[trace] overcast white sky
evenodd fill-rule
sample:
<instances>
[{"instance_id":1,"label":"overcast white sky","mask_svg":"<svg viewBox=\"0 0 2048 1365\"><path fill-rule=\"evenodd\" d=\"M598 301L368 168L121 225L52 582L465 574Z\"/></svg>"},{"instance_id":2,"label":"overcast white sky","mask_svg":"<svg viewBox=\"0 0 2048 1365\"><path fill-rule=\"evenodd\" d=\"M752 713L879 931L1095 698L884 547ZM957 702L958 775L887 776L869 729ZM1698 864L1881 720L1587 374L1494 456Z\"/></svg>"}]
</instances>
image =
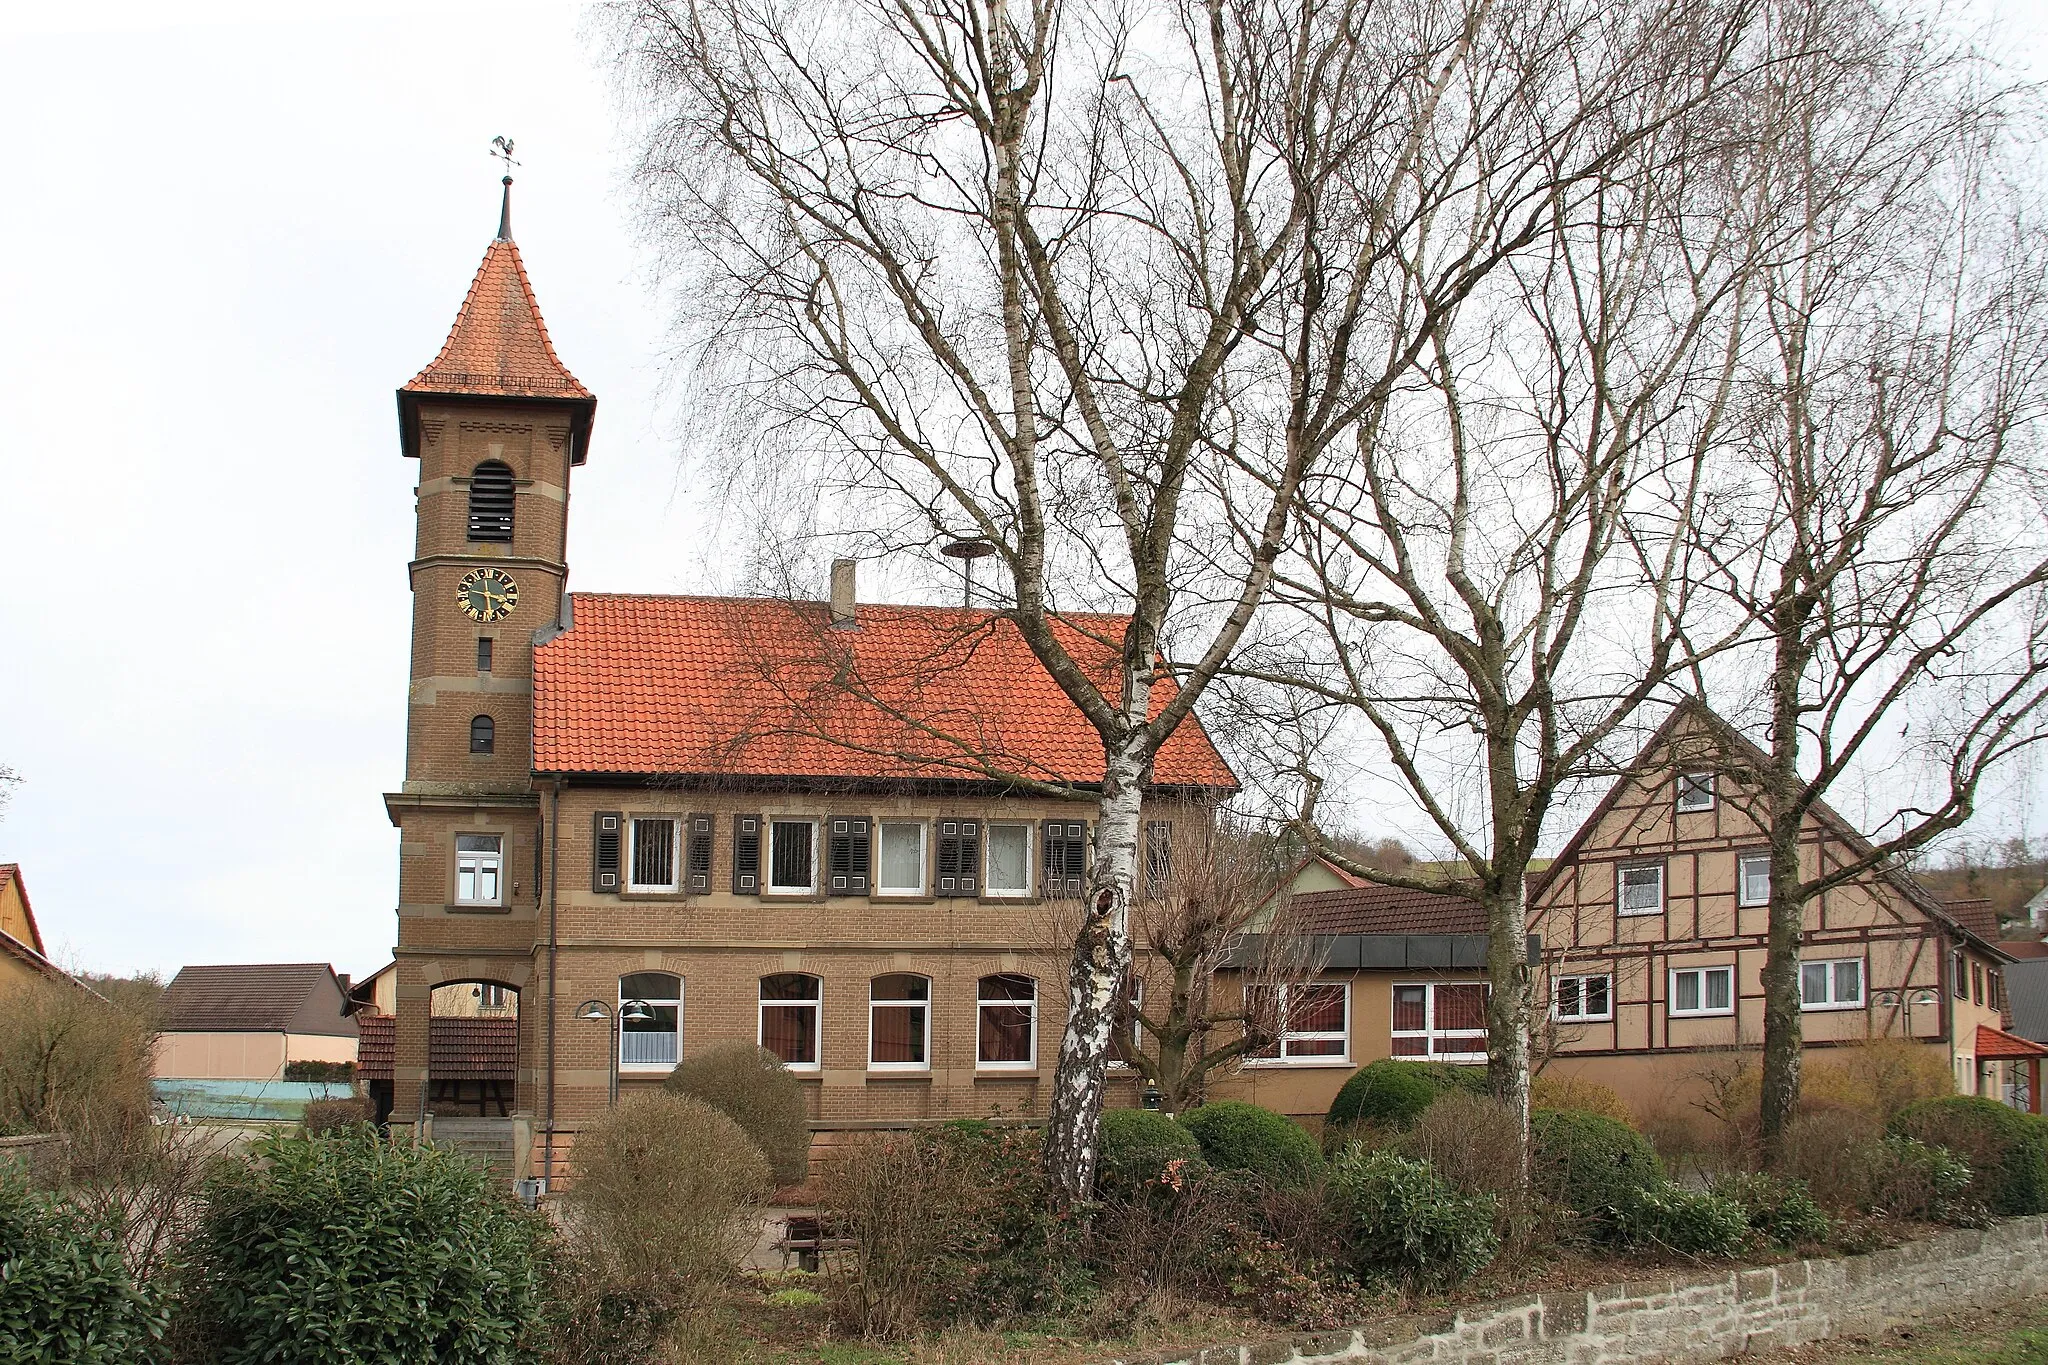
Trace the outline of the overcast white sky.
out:
<instances>
[{"instance_id":1,"label":"overcast white sky","mask_svg":"<svg viewBox=\"0 0 2048 1365\"><path fill-rule=\"evenodd\" d=\"M576 478L569 546L574 590L690 591L718 587L704 552L706 508L679 479L680 413L659 400L664 322L630 233L607 91L572 5L101 4L0 7L0 394L9 428L0 449L0 759L24 777L0 823L0 862L21 862L44 933L61 961L94 971L174 970L186 962L322 958L359 975L385 962L395 933L396 838L379 800L402 776L414 468L398 452L393 390L436 352L497 220L494 133L518 141L515 231L560 355L601 400L592 457ZM2048 3L2016 0L1998 7L2019 60L2048 75Z\"/></svg>"}]
</instances>

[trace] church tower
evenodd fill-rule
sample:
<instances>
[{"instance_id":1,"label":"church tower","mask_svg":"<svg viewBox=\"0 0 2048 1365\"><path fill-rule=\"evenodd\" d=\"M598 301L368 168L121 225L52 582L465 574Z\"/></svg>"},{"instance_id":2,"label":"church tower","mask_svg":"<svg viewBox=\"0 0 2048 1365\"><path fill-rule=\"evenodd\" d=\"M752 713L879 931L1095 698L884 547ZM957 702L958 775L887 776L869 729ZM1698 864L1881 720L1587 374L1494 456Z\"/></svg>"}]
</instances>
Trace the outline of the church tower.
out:
<instances>
[{"instance_id":1,"label":"church tower","mask_svg":"<svg viewBox=\"0 0 2048 1365\"><path fill-rule=\"evenodd\" d=\"M401 790L386 796L387 812L401 830L394 1122L406 1123L434 1105L426 1072L429 999L437 985L477 982L518 992L531 1002L541 889L542 809L531 775L534 636L565 626L566 526L571 470L585 461L596 401L556 355L511 231L508 176L500 222L438 355L397 393L402 452L418 461L416 549L410 565L413 617L405 776ZM522 1009L516 1109L532 1113L535 1070L531 1037L539 1009Z\"/></svg>"}]
</instances>

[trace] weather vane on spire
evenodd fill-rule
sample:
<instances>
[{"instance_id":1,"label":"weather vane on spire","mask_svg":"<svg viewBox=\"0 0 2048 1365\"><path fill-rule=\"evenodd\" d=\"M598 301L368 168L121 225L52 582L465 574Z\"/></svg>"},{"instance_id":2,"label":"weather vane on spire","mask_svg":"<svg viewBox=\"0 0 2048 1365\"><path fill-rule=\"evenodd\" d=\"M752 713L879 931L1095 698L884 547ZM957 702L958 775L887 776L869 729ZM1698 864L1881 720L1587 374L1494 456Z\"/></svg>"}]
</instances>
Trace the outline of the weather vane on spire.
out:
<instances>
[{"instance_id":1,"label":"weather vane on spire","mask_svg":"<svg viewBox=\"0 0 2048 1365\"><path fill-rule=\"evenodd\" d=\"M501 135L493 138L491 156L504 161L505 173L502 182L504 187L500 223L497 235L499 240L512 241L510 222L510 188L513 182L510 173L511 167L522 164L513 157L514 141Z\"/></svg>"}]
</instances>

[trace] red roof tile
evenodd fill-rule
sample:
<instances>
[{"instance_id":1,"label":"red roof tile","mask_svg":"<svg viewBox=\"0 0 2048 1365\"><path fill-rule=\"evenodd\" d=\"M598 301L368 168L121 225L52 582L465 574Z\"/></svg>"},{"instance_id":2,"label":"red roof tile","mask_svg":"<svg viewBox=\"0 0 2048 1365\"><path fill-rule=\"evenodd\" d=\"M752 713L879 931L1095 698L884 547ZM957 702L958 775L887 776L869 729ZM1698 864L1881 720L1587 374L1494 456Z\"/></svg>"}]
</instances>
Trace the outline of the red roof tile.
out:
<instances>
[{"instance_id":1,"label":"red roof tile","mask_svg":"<svg viewBox=\"0 0 2048 1365\"><path fill-rule=\"evenodd\" d=\"M1967 931L1988 942L1996 943L2000 936L1998 921L1989 898L1947 900L1942 907L1952 919Z\"/></svg>"},{"instance_id":2,"label":"red roof tile","mask_svg":"<svg viewBox=\"0 0 2048 1365\"><path fill-rule=\"evenodd\" d=\"M569 372L556 355L516 245L501 237L489 245L442 350L427 367L401 388L401 392L510 397L592 399L591 393Z\"/></svg>"},{"instance_id":3,"label":"red roof tile","mask_svg":"<svg viewBox=\"0 0 2048 1365\"><path fill-rule=\"evenodd\" d=\"M1292 911L1302 932L1321 935L1389 934L1484 934L1486 930L1482 908L1475 900L1459 896L1394 887L1371 885L1357 889L1339 889L1301 894L1292 898Z\"/></svg>"},{"instance_id":4,"label":"red roof tile","mask_svg":"<svg viewBox=\"0 0 2048 1365\"><path fill-rule=\"evenodd\" d=\"M1025 778L1085 785L1100 782L1105 764L1097 732L1042 667L1010 620L985 610L863 604L856 629L832 629L826 604L765 599L577 594L573 597L573 628L535 650L534 768L539 771L633 774L714 774L792 778ZM1161 785L1236 788L1234 776L1197 721L1190 719L1167 741L1154 767ZM1057 627L1069 652L1105 685L1112 677L1122 617L1063 617ZM1172 693L1168 685L1155 690L1155 715Z\"/></svg>"},{"instance_id":5,"label":"red roof tile","mask_svg":"<svg viewBox=\"0 0 2048 1365\"><path fill-rule=\"evenodd\" d=\"M444 1017L429 1020L429 1077L444 1080L514 1080L516 1075L518 1056L518 1019L511 1018ZM359 1032L358 1071L364 1080L392 1080L395 1066L395 1017L367 1012L356 1015Z\"/></svg>"},{"instance_id":6,"label":"red roof tile","mask_svg":"<svg viewBox=\"0 0 2048 1365\"><path fill-rule=\"evenodd\" d=\"M2048 942L2029 940L2001 940L1996 943L1997 947L2011 957L2018 960L2031 960L2048 958Z\"/></svg>"},{"instance_id":7,"label":"red roof tile","mask_svg":"<svg viewBox=\"0 0 2048 1365\"><path fill-rule=\"evenodd\" d=\"M2048 1045L2032 1042L1995 1028L1980 1024L1976 1029L1975 1056L1980 1060L2048 1057Z\"/></svg>"}]
</instances>

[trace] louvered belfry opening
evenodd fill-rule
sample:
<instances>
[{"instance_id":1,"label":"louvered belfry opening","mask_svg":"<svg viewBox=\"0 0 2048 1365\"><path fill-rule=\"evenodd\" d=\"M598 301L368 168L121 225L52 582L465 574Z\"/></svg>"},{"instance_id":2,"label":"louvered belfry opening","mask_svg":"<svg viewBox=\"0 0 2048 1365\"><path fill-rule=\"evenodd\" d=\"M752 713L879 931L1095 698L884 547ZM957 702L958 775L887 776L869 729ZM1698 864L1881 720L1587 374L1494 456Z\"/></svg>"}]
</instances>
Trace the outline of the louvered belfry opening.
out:
<instances>
[{"instance_id":1,"label":"louvered belfry opening","mask_svg":"<svg viewBox=\"0 0 2048 1365\"><path fill-rule=\"evenodd\" d=\"M509 466L500 461L490 460L479 464L472 473L469 486L468 524L467 539L473 542L510 542L513 538L514 494L514 475Z\"/></svg>"}]
</instances>

